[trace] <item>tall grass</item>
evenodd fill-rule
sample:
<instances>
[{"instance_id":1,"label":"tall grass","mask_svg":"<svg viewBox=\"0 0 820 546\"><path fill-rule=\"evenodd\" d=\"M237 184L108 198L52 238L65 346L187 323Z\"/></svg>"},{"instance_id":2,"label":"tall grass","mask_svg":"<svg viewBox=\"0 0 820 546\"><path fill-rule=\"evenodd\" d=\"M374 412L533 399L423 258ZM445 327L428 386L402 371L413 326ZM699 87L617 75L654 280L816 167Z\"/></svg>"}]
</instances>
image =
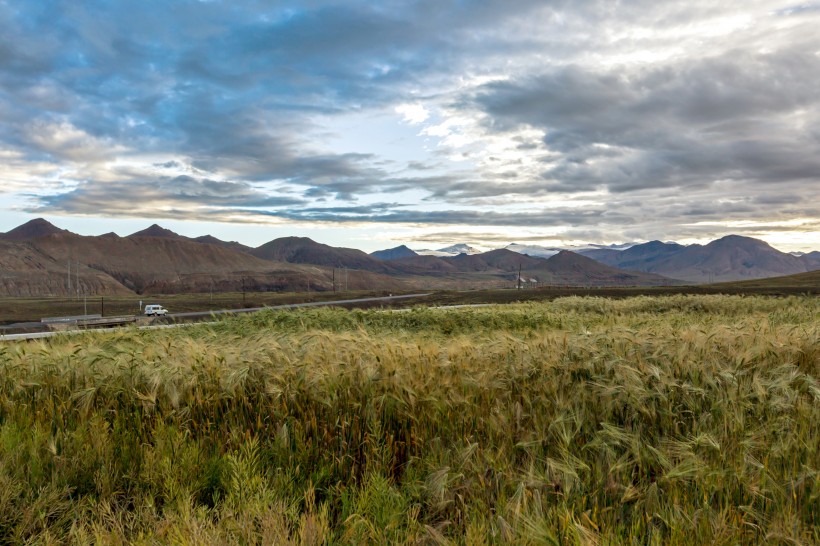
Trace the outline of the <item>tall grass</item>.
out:
<instances>
[{"instance_id":1,"label":"tall grass","mask_svg":"<svg viewBox=\"0 0 820 546\"><path fill-rule=\"evenodd\" d=\"M0 543L356 544L365 543L677 544L820 543L820 305L815 297L782 299L700 296L619 300L568 298L547 303L461 309L415 309L404 312L317 310L257 314L179 331L125 331L0 346Z\"/></svg>"}]
</instances>

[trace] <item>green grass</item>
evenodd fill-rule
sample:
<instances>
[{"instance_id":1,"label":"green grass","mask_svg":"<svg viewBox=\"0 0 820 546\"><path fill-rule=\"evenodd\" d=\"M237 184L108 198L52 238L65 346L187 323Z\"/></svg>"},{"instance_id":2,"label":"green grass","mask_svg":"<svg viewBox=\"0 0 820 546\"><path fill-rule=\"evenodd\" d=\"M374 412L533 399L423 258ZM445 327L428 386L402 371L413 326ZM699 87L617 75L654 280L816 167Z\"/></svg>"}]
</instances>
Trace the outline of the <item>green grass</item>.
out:
<instances>
[{"instance_id":1,"label":"green grass","mask_svg":"<svg viewBox=\"0 0 820 546\"><path fill-rule=\"evenodd\" d=\"M570 297L549 302L450 310L420 308L402 312L317 309L295 312L267 312L174 331L123 330L0 346L0 543L349 544L374 543L555 544L811 544L820 542L820 301L810 297L671 296L616 300Z\"/></svg>"}]
</instances>

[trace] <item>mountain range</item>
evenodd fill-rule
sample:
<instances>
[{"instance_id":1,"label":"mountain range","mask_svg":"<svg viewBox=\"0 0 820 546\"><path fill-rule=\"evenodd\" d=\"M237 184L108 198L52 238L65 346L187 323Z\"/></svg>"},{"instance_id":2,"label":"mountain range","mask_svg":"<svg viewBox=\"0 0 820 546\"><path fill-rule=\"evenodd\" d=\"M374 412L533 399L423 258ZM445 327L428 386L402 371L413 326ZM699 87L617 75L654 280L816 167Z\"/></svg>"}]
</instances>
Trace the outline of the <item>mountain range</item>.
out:
<instances>
[{"instance_id":1,"label":"mountain range","mask_svg":"<svg viewBox=\"0 0 820 546\"><path fill-rule=\"evenodd\" d=\"M820 268L820 253L812 252L799 256L783 253L758 240L733 235L702 246L659 242L603 247L597 245L569 250L517 245L485 252L466 245L456 245L436 251L414 251L403 245L369 254L357 249L333 247L302 237L281 237L255 248L234 241L226 242L209 235L191 239L155 224L125 237L112 233L96 236L82 236L57 227L43 219L35 219L0 235L0 296L22 296L131 294L225 291L384 290L562 285L585 286L649 286L747 279L799 273Z\"/></svg>"},{"instance_id":2,"label":"mountain range","mask_svg":"<svg viewBox=\"0 0 820 546\"><path fill-rule=\"evenodd\" d=\"M813 252L797 256L779 251L762 240L734 235L729 235L704 245L696 244L685 246L679 244L654 241L633 246L625 250L599 249L581 251L581 254L613 267L670 276L692 283L704 283L738 281L796 274L820 269L820 252Z\"/></svg>"},{"instance_id":3,"label":"mountain range","mask_svg":"<svg viewBox=\"0 0 820 546\"><path fill-rule=\"evenodd\" d=\"M820 251L795 254L781 252L761 240L735 235L730 235L703 245L695 244L686 246L673 242L652 241L645 243L629 243L605 246L592 244L580 247L561 248L511 243L505 249L532 257L550 258L568 250L594 260L602 264L623 270L656 274L696 284L737 281L789 275L820 269ZM474 248L467 245L458 245L434 251L420 251L416 253L403 245L392 249L374 252L371 256L390 261L424 253L446 256L455 248Z\"/></svg>"}]
</instances>

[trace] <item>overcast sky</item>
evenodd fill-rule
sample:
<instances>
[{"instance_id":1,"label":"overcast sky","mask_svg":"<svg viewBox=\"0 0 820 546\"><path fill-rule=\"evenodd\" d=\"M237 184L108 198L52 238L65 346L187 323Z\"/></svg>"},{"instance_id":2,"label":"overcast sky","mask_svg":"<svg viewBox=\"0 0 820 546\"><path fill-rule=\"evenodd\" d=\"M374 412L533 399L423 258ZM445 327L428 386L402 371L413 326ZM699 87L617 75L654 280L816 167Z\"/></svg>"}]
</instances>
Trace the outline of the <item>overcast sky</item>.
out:
<instances>
[{"instance_id":1,"label":"overcast sky","mask_svg":"<svg viewBox=\"0 0 820 546\"><path fill-rule=\"evenodd\" d=\"M39 216L81 234L132 233L155 222L190 237L207 233L255 246L282 235L308 236L329 244L375 250L404 243L419 249L465 242L492 249L512 242L547 245L658 240L706 241L731 233L762 238L782 250L820 249L820 4L758 1L649 1L450 0L355 2L227 0L50 1L0 0L0 232Z\"/></svg>"}]
</instances>

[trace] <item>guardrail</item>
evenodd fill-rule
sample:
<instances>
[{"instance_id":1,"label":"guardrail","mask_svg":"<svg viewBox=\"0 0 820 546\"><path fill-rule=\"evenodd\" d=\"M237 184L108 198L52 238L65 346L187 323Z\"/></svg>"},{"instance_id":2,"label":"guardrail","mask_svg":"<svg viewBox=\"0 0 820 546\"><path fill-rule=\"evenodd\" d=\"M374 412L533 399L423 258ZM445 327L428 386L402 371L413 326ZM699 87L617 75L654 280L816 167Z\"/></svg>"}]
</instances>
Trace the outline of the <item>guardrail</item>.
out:
<instances>
[{"instance_id":1,"label":"guardrail","mask_svg":"<svg viewBox=\"0 0 820 546\"><path fill-rule=\"evenodd\" d=\"M85 315L69 317L53 317L41 319L41 323L47 325L50 331L64 331L70 329L84 329L114 327L134 323L138 320L136 316L126 316L104 317L97 315Z\"/></svg>"},{"instance_id":2,"label":"guardrail","mask_svg":"<svg viewBox=\"0 0 820 546\"><path fill-rule=\"evenodd\" d=\"M137 321L137 317L133 316L122 316L120 317L98 317L78 320L76 324L81 329L119 326L131 323L135 323Z\"/></svg>"}]
</instances>

